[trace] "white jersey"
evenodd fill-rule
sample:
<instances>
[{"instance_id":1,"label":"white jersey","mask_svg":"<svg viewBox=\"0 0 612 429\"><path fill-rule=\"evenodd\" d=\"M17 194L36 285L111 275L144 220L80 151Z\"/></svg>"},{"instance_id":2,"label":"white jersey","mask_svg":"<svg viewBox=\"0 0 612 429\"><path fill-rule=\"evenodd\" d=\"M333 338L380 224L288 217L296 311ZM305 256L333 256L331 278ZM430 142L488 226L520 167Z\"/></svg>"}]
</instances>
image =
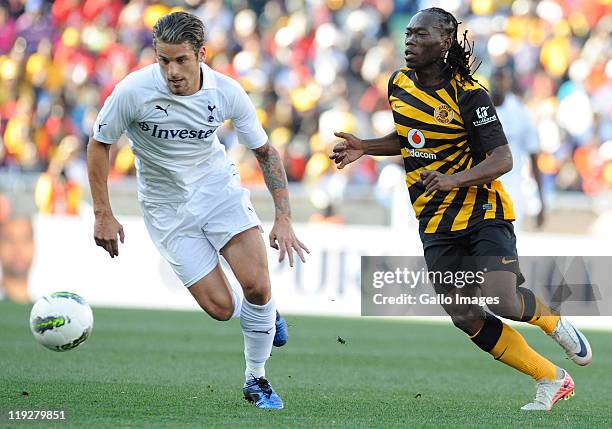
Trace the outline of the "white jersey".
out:
<instances>
[{"instance_id":1,"label":"white jersey","mask_svg":"<svg viewBox=\"0 0 612 429\"><path fill-rule=\"evenodd\" d=\"M515 174L520 177L522 169L524 169L525 161L529 159L530 154L538 153L540 148L536 128L528 110L518 98L513 93L509 93L505 96L503 104L495 107L502 125L513 155L514 169L507 174L511 175Z\"/></svg>"},{"instance_id":2,"label":"white jersey","mask_svg":"<svg viewBox=\"0 0 612 429\"><path fill-rule=\"evenodd\" d=\"M231 178L232 172L231 164L226 157L224 148L216 134L217 129L228 119L232 120L240 143L251 149L257 148L267 143L267 136L257 119L255 109L244 89L234 80L201 64L203 83L201 89L192 95L178 96L170 92L160 70L159 63L155 63L131 73L120 82L105 102L94 123L93 138L100 142L110 144L115 143L126 131L135 159L138 181L138 197L140 201L158 202L187 201L200 186Z\"/></svg>"},{"instance_id":3,"label":"white jersey","mask_svg":"<svg viewBox=\"0 0 612 429\"><path fill-rule=\"evenodd\" d=\"M538 153L540 147L536 128L527 108L513 93L507 93L501 106L496 106L497 114L502 125L513 156L513 169L501 177L504 187L510 195L513 202L516 216L515 226L518 230L523 220L528 200L535 197L525 189L533 189L525 186L526 182L532 181L528 168L530 164L529 158L531 154Z\"/></svg>"}]
</instances>

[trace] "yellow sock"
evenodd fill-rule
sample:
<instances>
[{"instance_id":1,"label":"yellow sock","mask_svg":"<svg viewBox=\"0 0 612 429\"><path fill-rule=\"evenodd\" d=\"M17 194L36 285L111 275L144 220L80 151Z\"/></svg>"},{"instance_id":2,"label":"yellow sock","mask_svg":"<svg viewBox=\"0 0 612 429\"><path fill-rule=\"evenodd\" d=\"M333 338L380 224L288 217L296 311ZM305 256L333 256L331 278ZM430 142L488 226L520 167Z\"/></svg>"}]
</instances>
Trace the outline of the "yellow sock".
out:
<instances>
[{"instance_id":1,"label":"yellow sock","mask_svg":"<svg viewBox=\"0 0 612 429\"><path fill-rule=\"evenodd\" d=\"M535 298L536 304L534 315L527 323L538 326L545 332L549 335L553 332L557 325L560 318L560 316L544 304L537 297Z\"/></svg>"},{"instance_id":2,"label":"yellow sock","mask_svg":"<svg viewBox=\"0 0 612 429\"><path fill-rule=\"evenodd\" d=\"M498 341L495 345L489 352L494 358L532 377L537 381L544 379L551 380L556 379L556 366L551 362L532 349L521 334L510 326L504 323L502 331Z\"/></svg>"},{"instance_id":3,"label":"yellow sock","mask_svg":"<svg viewBox=\"0 0 612 429\"><path fill-rule=\"evenodd\" d=\"M527 343L522 335L510 326L504 323L498 318L487 312L485 315L484 323L480 330L470 338L479 348L489 353L496 359L532 377L537 381L544 379L549 380L557 379L557 369L555 365L532 349Z\"/></svg>"}]
</instances>

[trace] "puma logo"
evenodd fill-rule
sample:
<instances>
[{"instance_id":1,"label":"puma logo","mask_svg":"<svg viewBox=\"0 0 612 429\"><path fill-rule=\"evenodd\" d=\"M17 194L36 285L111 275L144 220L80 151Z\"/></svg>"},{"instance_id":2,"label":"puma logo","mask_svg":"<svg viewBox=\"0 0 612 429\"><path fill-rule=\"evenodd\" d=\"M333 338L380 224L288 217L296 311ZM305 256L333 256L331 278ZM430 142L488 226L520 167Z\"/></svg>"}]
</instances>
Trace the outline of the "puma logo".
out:
<instances>
[{"instance_id":1,"label":"puma logo","mask_svg":"<svg viewBox=\"0 0 612 429\"><path fill-rule=\"evenodd\" d=\"M163 111L166 115L167 117L168 115L167 109L168 109L170 105L169 105L165 108L161 107L160 105L156 105L155 108L157 110Z\"/></svg>"}]
</instances>

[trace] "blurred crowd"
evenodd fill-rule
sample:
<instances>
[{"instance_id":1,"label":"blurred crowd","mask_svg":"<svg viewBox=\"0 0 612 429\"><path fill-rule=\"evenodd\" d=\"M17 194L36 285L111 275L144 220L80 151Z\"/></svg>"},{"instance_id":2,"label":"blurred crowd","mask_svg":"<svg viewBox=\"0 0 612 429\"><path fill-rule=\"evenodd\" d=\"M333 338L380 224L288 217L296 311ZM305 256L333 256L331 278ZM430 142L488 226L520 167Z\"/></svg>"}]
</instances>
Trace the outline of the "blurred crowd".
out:
<instances>
[{"instance_id":1,"label":"blurred crowd","mask_svg":"<svg viewBox=\"0 0 612 429\"><path fill-rule=\"evenodd\" d=\"M99 108L114 87L128 72L156 61L151 45L151 29L160 17L174 10L185 10L202 17L206 27L208 65L239 80L250 95L273 145L282 153L290 182L301 182L312 190L313 204L329 208L329 201L340 201L349 184L375 185L389 160L367 158L338 173L327 156L335 140L334 131L352 132L363 138L385 135L394 128L386 96L388 76L403 64L404 29L412 15L421 8L440 6L454 13L475 43L475 55L481 63L476 76L483 85L488 85L488 73L496 67L508 67L514 72L516 92L530 109L537 126L541 147L538 162L546 190L577 190L593 196L612 187L612 0L269 0L198 0L157 2L142 0L0 0L0 171L41 173L36 188L36 205L44 213L76 213L86 180L85 150L90 130ZM257 187L263 183L255 158L237 143L230 126L221 129L220 138L238 162L243 181ZM112 178L134 175L133 156L125 138L112 148Z\"/></svg>"}]
</instances>

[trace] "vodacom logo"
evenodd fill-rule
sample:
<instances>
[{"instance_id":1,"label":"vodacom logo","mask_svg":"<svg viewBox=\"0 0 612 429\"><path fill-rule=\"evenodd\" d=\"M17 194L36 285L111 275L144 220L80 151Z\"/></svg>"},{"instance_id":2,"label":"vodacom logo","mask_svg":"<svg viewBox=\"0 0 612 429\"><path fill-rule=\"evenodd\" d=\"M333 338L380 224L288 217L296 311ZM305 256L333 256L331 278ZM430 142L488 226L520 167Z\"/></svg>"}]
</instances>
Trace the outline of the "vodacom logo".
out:
<instances>
[{"instance_id":1,"label":"vodacom logo","mask_svg":"<svg viewBox=\"0 0 612 429\"><path fill-rule=\"evenodd\" d=\"M416 129L412 129L408 132L407 137L407 139L410 144L415 148L419 149L424 147L425 143L425 138L423 134L420 130Z\"/></svg>"}]
</instances>

